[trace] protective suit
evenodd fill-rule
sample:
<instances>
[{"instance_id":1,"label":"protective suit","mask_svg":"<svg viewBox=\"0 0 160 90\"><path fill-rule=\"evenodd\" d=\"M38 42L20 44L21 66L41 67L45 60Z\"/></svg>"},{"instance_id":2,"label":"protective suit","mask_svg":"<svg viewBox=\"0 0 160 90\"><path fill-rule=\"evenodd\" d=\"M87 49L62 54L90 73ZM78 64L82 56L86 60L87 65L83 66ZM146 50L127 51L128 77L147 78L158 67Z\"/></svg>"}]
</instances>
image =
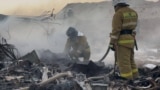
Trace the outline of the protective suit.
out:
<instances>
[{"instance_id":1,"label":"protective suit","mask_svg":"<svg viewBox=\"0 0 160 90\"><path fill-rule=\"evenodd\" d=\"M115 54L117 62L118 67L120 72L121 77L123 77L127 79L131 79L131 80L138 77L138 70L134 60L134 52L135 38L136 32L134 31L137 25L138 17L138 16L137 12L130 8L129 9L129 5L125 3L118 3L114 6L115 8L115 13L113 17L112 24L112 32L110 34L110 46L112 46L111 49L112 47L115 51Z\"/></svg>"},{"instance_id":2,"label":"protective suit","mask_svg":"<svg viewBox=\"0 0 160 90\"><path fill-rule=\"evenodd\" d=\"M69 37L67 40L65 47L65 53L68 53L71 59L74 60L78 60L80 56L81 58L82 56L83 60L89 60L90 56L90 47L89 47L86 37L82 34L84 33L78 32L77 31L77 35L73 36L75 35L69 36L71 35L68 35Z\"/></svg>"}]
</instances>

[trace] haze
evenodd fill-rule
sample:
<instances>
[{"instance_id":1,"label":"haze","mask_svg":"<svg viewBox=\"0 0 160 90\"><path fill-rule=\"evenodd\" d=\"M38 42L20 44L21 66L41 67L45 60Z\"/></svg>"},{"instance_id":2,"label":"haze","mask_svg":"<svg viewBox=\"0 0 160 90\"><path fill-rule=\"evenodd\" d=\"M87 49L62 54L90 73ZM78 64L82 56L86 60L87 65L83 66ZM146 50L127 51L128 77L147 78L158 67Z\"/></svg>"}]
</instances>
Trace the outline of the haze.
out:
<instances>
[{"instance_id":1,"label":"haze","mask_svg":"<svg viewBox=\"0 0 160 90\"><path fill-rule=\"evenodd\" d=\"M41 15L43 12L48 11L52 11L53 7L54 9L54 13L57 13L64 7L69 3L75 3L80 2L78 3L91 2L96 2L107 1L105 0L0 0L0 14L15 15L20 15L31 16L35 15L33 16ZM145 0L148 1L155 1L155 2L159 0ZM109 1L111 0L107 0Z\"/></svg>"}]
</instances>

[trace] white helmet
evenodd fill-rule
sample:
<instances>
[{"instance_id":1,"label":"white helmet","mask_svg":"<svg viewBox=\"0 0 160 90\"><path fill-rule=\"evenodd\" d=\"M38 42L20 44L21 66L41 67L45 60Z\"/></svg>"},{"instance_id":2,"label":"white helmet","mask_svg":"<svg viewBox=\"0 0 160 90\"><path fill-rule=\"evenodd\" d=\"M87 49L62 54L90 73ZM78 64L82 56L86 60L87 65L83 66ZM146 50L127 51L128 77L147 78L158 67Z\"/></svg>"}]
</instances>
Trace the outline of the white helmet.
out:
<instances>
[{"instance_id":1,"label":"white helmet","mask_svg":"<svg viewBox=\"0 0 160 90\"><path fill-rule=\"evenodd\" d=\"M112 0L112 5L115 6L120 3L128 4L127 3L127 1L125 0Z\"/></svg>"}]
</instances>

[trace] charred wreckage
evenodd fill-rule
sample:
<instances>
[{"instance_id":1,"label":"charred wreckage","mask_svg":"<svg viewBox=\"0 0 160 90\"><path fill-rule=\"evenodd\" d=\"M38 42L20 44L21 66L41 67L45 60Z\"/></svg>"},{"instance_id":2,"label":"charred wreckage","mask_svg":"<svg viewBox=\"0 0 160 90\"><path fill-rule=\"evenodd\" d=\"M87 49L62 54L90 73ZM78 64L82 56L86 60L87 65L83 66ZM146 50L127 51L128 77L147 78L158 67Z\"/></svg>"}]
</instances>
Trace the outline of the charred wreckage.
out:
<instances>
[{"instance_id":1,"label":"charred wreckage","mask_svg":"<svg viewBox=\"0 0 160 90\"><path fill-rule=\"evenodd\" d=\"M116 77L117 73L114 66L112 65L107 65L107 66L102 62L93 62L92 60L88 61L79 61L75 62L70 60L69 58L64 55L60 53L53 53L48 50L44 51L41 58L39 58L35 50L21 57L16 56L18 52L18 50L13 46L15 45L8 44L6 40L3 37L0 44L0 77L0 90L159 90L160 88L160 66L154 65L151 64L152 68L147 67L143 68L139 68L140 78L136 80L134 80L132 85L129 84L124 80L120 78ZM43 55L48 55L44 57L43 56Z\"/></svg>"}]
</instances>

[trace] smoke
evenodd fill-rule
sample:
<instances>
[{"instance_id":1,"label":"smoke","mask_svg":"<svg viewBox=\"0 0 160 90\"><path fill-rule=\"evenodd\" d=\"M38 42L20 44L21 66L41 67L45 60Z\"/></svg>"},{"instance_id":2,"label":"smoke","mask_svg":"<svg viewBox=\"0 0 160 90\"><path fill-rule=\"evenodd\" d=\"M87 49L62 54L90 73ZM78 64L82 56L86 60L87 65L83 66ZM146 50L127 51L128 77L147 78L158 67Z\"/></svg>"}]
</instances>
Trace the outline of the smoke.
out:
<instances>
[{"instance_id":1,"label":"smoke","mask_svg":"<svg viewBox=\"0 0 160 90\"><path fill-rule=\"evenodd\" d=\"M54 13L58 13L61 10L69 3L74 3L81 2L79 3L92 2L100 2L105 0L80 0L82 1L76 0L33 0L35 1L31 0L11 0L13 1L7 0L0 0L0 12L1 14L14 15L32 16L38 16L40 15L44 12L48 11L52 11L52 9L54 9Z\"/></svg>"},{"instance_id":2,"label":"smoke","mask_svg":"<svg viewBox=\"0 0 160 90\"><path fill-rule=\"evenodd\" d=\"M111 2L101 2L103 3L91 4L87 3L83 4L69 4L63 11L58 14L60 14L59 16L63 17L64 14L67 14L68 9L71 9L73 12L73 17L70 19L68 19L75 23L73 24L72 25L77 28L76 29L81 31L82 32L86 35L91 48L91 60L96 61L97 61L102 58L106 51L109 43L109 33L110 33L112 29L111 25L112 19L113 13L114 15L114 10L112 5ZM149 54L152 52L152 49L160 49L158 39L159 37L159 28L160 28L158 24L159 22L159 11L158 11L160 7L157 6L159 2L156 3L152 2L147 2L144 0L130 0L129 2L132 8L133 8L138 12L140 23L140 29L138 33L137 34L137 40L139 51L135 51L135 59L138 61L148 60L148 58L153 56L154 58L153 54ZM104 61L108 64L113 64L114 62L114 55L111 51ZM67 22L70 23L72 22Z\"/></svg>"},{"instance_id":3,"label":"smoke","mask_svg":"<svg viewBox=\"0 0 160 90\"><path fill-rule=\"evenodd\" d=\"M52 18L53 17L44 20L40 18L46 18L44 17L40 17L26 18L9 16L7 20L3 21L0 22L1 23L0 28L1 36L5 38L6 38L7 42L11 44L15 45L15 46L19 51L21 55L21 56L27 53L32 51L33 50L50 50L50 51L59 53L63 51L65 41L66 41L65 33L64 29L65 27L60 24L55 22L51 20Z\"/></svg>"},{"instance_id":4,"label":"smoke","mask_svg":"<svg viewBox=\"0 0 160 90\"><path fill-rule=\"evenodd\" d=\"M160 0L145 0L148 1L158 2Z\"/></svg>"},{"instance_id":5,"label":"smoke","mask_svg":"<svg viewBox=\"0 0 160 90\"><path fill-rule=\"evenodd\" d=\"M14 15L32 16L38 16L47 11L51 13L52 9L54 9L54 13L56 14L60 12L67 4L72 3L87 3L85 2L90 3L98 2L107 1L112 1L110 0L33 0L35 1L31 0L11 0L13 1L9 0L0 0L0 12L1 14ZM145 0L127 0L130 1L132 1L133 6L138 4L138 5L143 1ZM146 0L147 1L152 1L157 2L160 0Z\"/></svg>"},{"instance_id":6,"label":"smoke","mask_svg":"<svg viewBox=\"0 0 160 90\"><path fill-rule=\"evenodd\" d=\"M64 19L65 24L69 26L75 27L77 30L82 32L86 36L91 49L91 57L90 59L94 61L97 61L101 59L105 53L108 47L109 43L109 34L111 31L111 27L112 15L114 11L113 7L112 9L112 4L107 2L104 2L100 3L88 3L80 4L82 3L75 4L71 4L67 5L65 9L63 9L59 14L58 12L57 18L60 19ZM104 60L108 63L113 63L114 59L112 55L113 55L113 51L112 53L111 51L107 57L107 60ZM69 11L71 10L72 11L72 15L70 15ZM108 12L110 13L107 13Z\"/></svg>"}]
</instances>

